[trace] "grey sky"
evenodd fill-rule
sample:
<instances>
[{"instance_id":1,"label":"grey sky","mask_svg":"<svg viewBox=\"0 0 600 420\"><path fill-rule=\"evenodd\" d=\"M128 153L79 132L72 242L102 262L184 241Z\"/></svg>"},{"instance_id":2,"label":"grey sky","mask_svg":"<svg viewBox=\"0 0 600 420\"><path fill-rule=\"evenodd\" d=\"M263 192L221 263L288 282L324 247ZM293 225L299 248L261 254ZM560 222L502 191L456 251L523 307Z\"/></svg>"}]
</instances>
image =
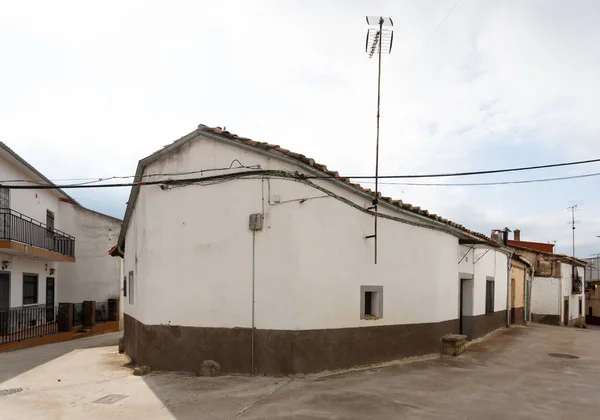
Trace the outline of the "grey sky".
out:
<instances>
[{"instance_id":1,"label":"grey sky","mask_svg":"<svg viewBox=\"0 0 600 420\"><path fill-rule=\"evenodd\" d=\"M600 157L600 121L596 115L600 89L599 74L600 3L593 1L462 1L422 50L422 46L456 0L380 2L355 1L169 2L138 1L116 2L3 2L0 18L0 138L51 179L133 174L138 160L202 124L227 127L230 131L253 139L276 143L314 158L345 175L373 174L376 90L376 61L364 55L365 15L387 15L395 19L394 53L384 56L380 174L478 170ZM599 177L551 183L492 187L424 187L383 185L383 193L421 206L486 234L492 228L521 228L524 240L557 241L559 253L570 251L569 200L585 200L577 231L578 256L600 251ZM121 218L123 214L128 189L72 191L83 204ZM459 179L463 182L504 180L600 172L600 164L581 167Z\"/></svg>"}]
</instances>

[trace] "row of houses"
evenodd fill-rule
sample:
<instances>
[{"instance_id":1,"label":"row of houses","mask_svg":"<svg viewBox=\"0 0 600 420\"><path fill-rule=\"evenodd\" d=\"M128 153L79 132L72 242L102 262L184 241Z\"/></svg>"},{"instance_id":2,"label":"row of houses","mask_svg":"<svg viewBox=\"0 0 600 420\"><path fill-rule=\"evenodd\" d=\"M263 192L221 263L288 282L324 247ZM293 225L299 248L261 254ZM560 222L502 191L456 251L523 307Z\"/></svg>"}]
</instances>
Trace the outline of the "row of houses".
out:
<instances>
[{"instance_id":1,"label":"row of houses","mask_svg":"<svg viewBox=\"0 0 600 420\"><path fill-rule=\"evenodd\" d=\"M57 330L45 327L56 324L59 303L81 304L85 300L105 303L110 299L119 299L121 291L121 263L107 254L107 249L116 244L121 229L121 220L87 209L62 190L6 145L0 142L0 256L0 344ZM24 330L31 330L29 334L18 335L14 334Z\"/></svg>"},{"instance_id":2,"label":"row of houses","mask_svg":"<svg viewBox=\"0 0 600 420\"><path fill-rule=\"evenodd\" d=\"M307 157L275 145L255 141L202 125L197 129L139 162L116 248L111 253L123 258L124 348L135 362L161 370L194 370L205 360L217 361L225 372L277 374L304 373L368 364L436 352L442 335L459 332L474 340L497 329L529 321L568 325L582 321L585 298L583 283L585 261L555 253L547 244L520 241L520 231L510 240L508 229L496 230L489 237L403 201L377 195Z\"/></svg>"}]
</instances>

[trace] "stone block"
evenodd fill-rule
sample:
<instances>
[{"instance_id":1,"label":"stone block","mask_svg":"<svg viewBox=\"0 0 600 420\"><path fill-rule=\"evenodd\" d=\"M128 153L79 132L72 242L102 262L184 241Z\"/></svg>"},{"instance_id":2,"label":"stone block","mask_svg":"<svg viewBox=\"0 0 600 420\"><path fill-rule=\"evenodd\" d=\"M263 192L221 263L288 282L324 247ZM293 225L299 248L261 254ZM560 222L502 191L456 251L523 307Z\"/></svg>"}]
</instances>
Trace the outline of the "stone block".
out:
<instances>
[{"instance_id":1,"label":"stone block","mask_svg":"<svg viewBox=\"0 0 600 420\"><path fill-rule=\"evenodd\" d=\"M147 366L138 366L134 368L133 375L136 376L144 376L151 372L151 368Z\"/></svg>"},{"instance_id":2,"label":"stone block","mask_svg":"<svg viewBox=\"0 0 600 420\"><path fill-rule=\"evenodd\" d=\"M210 377L219 376L221 372L221 367L219 363L212 360L205 360L201 362L197 370L197 376L203 376Z\"/></svg>"},{"instance_id":3,"label":"stone block","mask_svg":"<svg viewBox=\"0 0 600 420\"><path fill-rule=\"evenodd\" d=\"M446 334L441 339L441 350L443 355L458 356L466 351L466 342L467 336L458 334Z\"/></svg>"}]
</instances>

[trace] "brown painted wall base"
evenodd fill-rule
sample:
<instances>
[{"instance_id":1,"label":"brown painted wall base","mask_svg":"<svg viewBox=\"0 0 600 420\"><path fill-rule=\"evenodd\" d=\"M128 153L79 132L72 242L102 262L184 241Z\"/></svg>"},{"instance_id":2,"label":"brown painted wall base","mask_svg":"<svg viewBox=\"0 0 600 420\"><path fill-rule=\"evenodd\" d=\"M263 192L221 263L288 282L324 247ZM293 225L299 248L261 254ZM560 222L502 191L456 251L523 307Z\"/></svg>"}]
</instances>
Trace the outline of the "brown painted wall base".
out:
<instances>
[{"instance_id":1,"label":"brown painted wall base","mask_svg":"<svg viewBox=\"0 0 600 420\"><path fill-rule=\"evenodd\" d=\"M600 325L600 317L588 315L585 316L585 321L587 324L594 325Z\"/></svg>"},{"instance_id":2,"label":"brown painted wall base","mask_svg":"<svg viewBox=\"0 0 600 420\"><path fill-rule=\"evenodd\" d=\"M511 308L511 324L520 324L524 325L525 323L525 318L524 307L521 307L517 308Z\"/></svg>"},{"instance_id":3,"label":"brown painted wall base","mask_svg":"<svg viewBox=\"0 0 600 420\"><path fill-rule=\"evenodd\" d=\"M537 314L533 313L532 312L531 317L532 322L553 325L560 325L560 316L558 315L542 314Z\"/></svg>"},{"instance_id":4,"label":"brown painted wall base","mask_svg":"<svg viewBox=\"0 0 600 420\"><path fill-rule=\"evenodd\" d=\"M390 361L401 358L439 352L439 340L443 334L459 332L459 320L450 320L445 322L402 325L336 329L291 331L283 330L255 330L255 363L256 373L279 374L308 373ZM160 325L145 325L125 313L124 320L124 339L125 351L136 363L149 366L156 370L181 371L195 371L202 360L214 360L220 363L223 371L231 373L251 373L251 330L247 328L215 328Z\"/></svg>"},{"instance_id":5,"label":"brown painted wall base","mask_svg":"<svg viewBox=\"0 0 600 420\"><path fill-rule=\"evenodd\" d=\"M507 310L502 310L489 315L478 315L471 318L472 325L471 326L471 330L470 339L476 339L485 335L497 329L501 328L506 327L506 320Z\"/></svg>"},{"instance_id":6,"label":"brown painted wall base","mask_svg":"<svg viewBox=\"0 0 600 420\"><path fill-rule=\"evenodd\" d=\"M99 334L119 331L119 321L113 321L95 325L90 333L77 333L78 328L68 332L63 332L24 340L0 345L0 352L20 349L55 343L73 340Z\"/></svg>"}]
</instances>

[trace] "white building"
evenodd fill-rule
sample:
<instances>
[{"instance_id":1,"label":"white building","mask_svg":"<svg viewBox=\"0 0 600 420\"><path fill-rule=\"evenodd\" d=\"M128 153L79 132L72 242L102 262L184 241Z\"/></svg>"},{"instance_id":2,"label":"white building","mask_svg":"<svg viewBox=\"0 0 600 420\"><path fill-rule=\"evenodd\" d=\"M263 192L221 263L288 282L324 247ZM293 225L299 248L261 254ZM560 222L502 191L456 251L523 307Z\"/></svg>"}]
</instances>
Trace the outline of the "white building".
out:
<instances>
[{"instance_id":1,"label":"white building","mask_svg":"<svg viewBox=\"0 0 600 420\"><path fill-rule=\"evenodd\" d=\"M387 198L379 198L377 261L375 265L373 194L302 155L201 125L197 130L143 160L138 165L135 181L143 184L132 189L119 241L127 284L125 302L125 350L136 362L164 370L194 370L202 360L218 361L226 372L290 373L318 371L380 362L438 351L440 336L461 330L461 278L472 283L463 289L463 312L471 321L472 335L479 336L506 325L509 251L486 237L419 208ZM460 263L462 251L470 254Z\"/></svg>"},{"instance_id":2,"label":"white building","mask_svg":"<svg viewBox=\"0 0 600 420\"><path fill-rule=\"evenodd\" d=\"M536 322L566 326L575 324L579 322L584 322L585 308L585 282L584 278L586 261L561 254L555 254L520 246L511 245L515 253L532 262L533 266L533 279L531 285L531 321Z\"/></svg>"},{"instance_id":3,"label":"white building","mask_svg":"<svg viewBox=\"0 0 600 420\"><path fill-rule=\"evenodd\" d=\"M6 321L9 317L8 313L21 308L39 308L34 318L46 317L54 319L59 301L72 303L84 300L105 300L109 297L119 297L120 292L119 271L119 262L109 256L106 252L115 241L120 229L119 220L83 208L77 202L4 144L0 142L0 179L5 186L0 189L0 313L4 313L0 320ZM39 319L33 321L29 320L21 327L30 327L43 320ZM11 320L11 331L16 327Z\"/></svg>"}]
</instances>

